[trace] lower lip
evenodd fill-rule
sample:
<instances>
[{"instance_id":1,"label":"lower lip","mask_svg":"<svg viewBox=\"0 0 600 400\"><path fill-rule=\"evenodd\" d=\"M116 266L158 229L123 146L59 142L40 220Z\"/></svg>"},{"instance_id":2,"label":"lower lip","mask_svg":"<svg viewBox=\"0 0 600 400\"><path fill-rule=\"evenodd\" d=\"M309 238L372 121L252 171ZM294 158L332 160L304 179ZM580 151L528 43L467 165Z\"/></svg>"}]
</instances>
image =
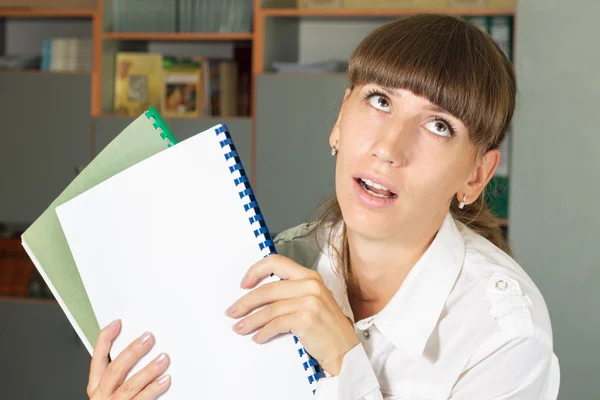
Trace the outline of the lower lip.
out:
<instances>
[{"instance_id":1,"label":"lower lip","mask_svg":"<svg viewBox=\"0 0 600 400\"><path fill-rule=\"evenodd\" d=\"M392 198L383 198L374 196L368 193L356 179L353 179L354 184L353 185L354 191L357 197L361 203L368 207L373 208L381 208L390 206L398 200L397 196Z\"/></svg>"}]
</instances>

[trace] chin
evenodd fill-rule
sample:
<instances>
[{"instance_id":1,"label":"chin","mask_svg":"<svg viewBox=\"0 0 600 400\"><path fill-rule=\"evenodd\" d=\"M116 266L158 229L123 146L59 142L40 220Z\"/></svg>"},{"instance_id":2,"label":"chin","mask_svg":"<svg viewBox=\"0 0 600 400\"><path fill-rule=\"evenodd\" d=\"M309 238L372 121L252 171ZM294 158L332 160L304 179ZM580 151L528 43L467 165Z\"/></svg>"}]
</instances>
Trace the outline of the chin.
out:
<instances>
[{"instance_id":1,"label":"chin","mask_svg":"<svg viewBox=\"0 0 600 400\"><path fill-rule=\"evenodd\" d=\"M374 219L367 216L360 212L356 212L356 210L347 210L342 207L342 213L344 217L344 222L348 230L354 234L370 240L381 240L390 236L393 230L390 219Z\"/></svg>"}]
</instances>

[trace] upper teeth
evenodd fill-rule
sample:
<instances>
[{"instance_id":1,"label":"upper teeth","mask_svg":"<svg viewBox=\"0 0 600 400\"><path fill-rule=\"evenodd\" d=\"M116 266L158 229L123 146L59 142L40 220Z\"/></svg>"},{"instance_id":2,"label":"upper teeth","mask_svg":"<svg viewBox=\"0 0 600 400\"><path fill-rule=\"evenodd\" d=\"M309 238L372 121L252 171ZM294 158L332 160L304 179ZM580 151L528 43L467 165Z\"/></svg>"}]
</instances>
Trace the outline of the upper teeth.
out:
<instances>
[{"instance_id":1,"label":"upper teeth","mask_svg":"<svg viewBox=\"0 0 600 400\"><path fill-rule=\"evenodd\" d=\"M384 186L377 183L371 181L367 179L361 179L365 184L375 188L381 190L389 191L389 189Z\"/></svg>"}]
</instances>

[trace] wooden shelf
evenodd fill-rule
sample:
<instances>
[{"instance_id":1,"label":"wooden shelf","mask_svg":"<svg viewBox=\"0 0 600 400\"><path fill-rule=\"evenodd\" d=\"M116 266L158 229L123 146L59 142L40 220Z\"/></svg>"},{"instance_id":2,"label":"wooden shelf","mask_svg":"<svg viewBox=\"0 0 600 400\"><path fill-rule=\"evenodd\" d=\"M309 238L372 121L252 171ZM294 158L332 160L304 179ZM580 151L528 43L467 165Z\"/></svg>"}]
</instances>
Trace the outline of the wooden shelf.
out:
<instances>
[{"instance_id":1,"label":"wooden shelf","mask_svg":"<svg viewBox=\"0 0 600 400\"><path fill-rule=\"evenodd\" d=\"M91 9L45 9L13 8L0 8L0 17L17 17L34 18L38 17L49 18L61 18L65 17L76 18L92 18L95 14L97 10Z\"/></svg>"},{"instance_id":2,"label":"wooden shelf","mask_svg":"<svg viewBox=\"0 0 600 400\"><path fill-rule=\"evenodd\" d=\"M42 298L23 296L18 296L0 295L0 301L7 302L11 302L31 304L57 305L59 303L55 299L49 298Z\"/></svg>"},{"instance_id":3,"label":"wooden shelf","mask_svg":"<svg viewBox=\"0 0 600 400\"><path fill-rule=\"evenodd\" d=\"M187 117L177 117L163 116L163 119L168 120L216 120L214 121L223 120L246 120L251 121L253 117L249 116L209 116ZM138 116L131 116L118 114L104 113L93 117L96 118L117 118L134 119Z\"/></svg>"},{"instance_id":4,"label":"wooden shelf","mask_svg":"<svg viewBox=\"0 0 600 400\"><path fill-rule=\"evenodd\" d=\"M91 75L91 71L52 71L48 70L26 69L0 69L0 73L11 73L18 74L16 73L33 74L37 74L58 75Z\"/></svg>"},{"instance_id":5,"label":"wooden shelf","mask_svg":"<svg viewBox=\"0 0 600 400\"><path fill-rule=\"evenodd\" d=\"M261 9L260 13L265 16L296 17L390 17L420 13L439 13L452 15L469 16L494 16L507 15L511 16L515 14L515 10L507 9L300 9L292 8L274 9Z\"/></svg>"},{"instance_id":6,"label":"wooden shelf","mask_svg":"<svg viewBox=\"0 0 600 400\"><path fill-rule=\"evenodd\" d=\"M192 33L180 32L150 33L140 32L133 33L111 32L105 32L103 35L104 40L132 40L155 41L238 41L253 40L253 33Z\"/></svg>"}]
</instances>

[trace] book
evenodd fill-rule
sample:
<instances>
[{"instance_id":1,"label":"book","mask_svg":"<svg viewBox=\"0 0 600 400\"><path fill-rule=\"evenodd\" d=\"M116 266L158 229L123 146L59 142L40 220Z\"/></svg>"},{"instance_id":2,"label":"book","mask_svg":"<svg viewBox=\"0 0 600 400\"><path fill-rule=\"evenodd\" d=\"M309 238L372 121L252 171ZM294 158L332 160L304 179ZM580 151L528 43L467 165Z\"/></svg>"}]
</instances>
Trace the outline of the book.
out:
<instances>
[{"instance_id":1,"label":"book","mask_svg":"<svg viewBox=\"0 0 600 400\"><path fill-rule=\"evenodd\" d=\"M48 207L42 214L23 234L21 238L23 247L47 285L89 353L92 354L100 329L66 240L55 212L57 207L113 175L150 156L164 150L176 143L175 139L154 107L137 118L97 155Z\"/></svg>"},{"instance_id":2,"label":"book","mask_svg":"<svg viewBox=\"0 0 600 400\"><path fill-rule=\"evenodd\" d=\"M233 116L238 115L238 94L239 64L234 60L220 59L210 59L202 58L203 68L204 98L205 114L215 116Z\"/></svg>"},{"instance_id":3,"label":"book","mask_svg":"<svg viewBox=\"0 0 600 400\"><path fill-rule=\"evenodd\" d=\"M240 288L241 278L253 264L277 252L269 230L232 139L225 125L219 124L127 168L58 206L56 212L98 324L103 327L118 318L122 320L122 331L111 347L111 357L115 357L146 330L155 334L157 343L127 375L131 377L164 350L172 359L169 371L174 381L163 399L180 399L199 395L204 398L290 399L295 400L312 399L316 383L324 374L316 360L311 357L292 333L283 334L262 345L254 344L249 336L240 336L231 329L235 321L224 315L226 308L248 291ZM261 285L280 279L274 276L263 280Z\"/></svg>"},{"instance_id":4,"label":"book","mask_svg":"<svg viewBox=\"0 0 600 400\"><path fill-rule=\"evenodd\" d=\"M165 57L164 61L163 76L163 84L161 96L161 115L168 117L200 117L204 112L203 78L202 69L202 63L183 58Z\"/></svg>"},{"instance_id":5,"label":"book","mask_svg":"<svg viewBox=\"0 0 600 400\"><path fill-rule=\"evenodd\" d=\"M163 75L163 58L162 54L156 53L132 52L120 52L116 53L115 67L114 90L114 112L119 115L134 116L140 115L147 109L151 107L159 109L161 102Z\"/></svg>"}]
</instances>

